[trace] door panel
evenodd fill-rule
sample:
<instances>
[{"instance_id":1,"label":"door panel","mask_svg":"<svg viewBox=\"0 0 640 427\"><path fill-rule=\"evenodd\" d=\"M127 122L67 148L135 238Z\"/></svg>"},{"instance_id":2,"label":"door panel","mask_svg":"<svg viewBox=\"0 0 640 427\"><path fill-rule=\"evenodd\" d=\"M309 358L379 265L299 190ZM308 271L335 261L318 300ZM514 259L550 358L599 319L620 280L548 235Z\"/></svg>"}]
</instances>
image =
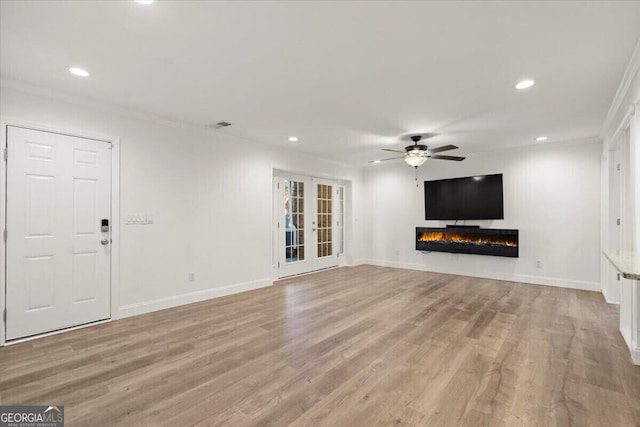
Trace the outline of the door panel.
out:
<instances>
[{"instance_id":1,"label":"door panel","mask_svg":"<svg viewBox=\"0 0 640 427\"><path fill-rule=\"evenodd\" d=\"M335 251L336 247L333 240L335 235L337 235L337 228L336 215L334 211L337 204L333 202L337 198L336 187L332 182L316 180L314 187L315 192L314 197L314 203L316 220L315 239L315 250L314 269L319 269L337 266L337 257Z\"/></svg>"},{"instance_id":2,"label":"door panel","mask_svg":"<svg viewBox=\"0 0 640 427\"><path fill-rule=\"evenodd\" d=\"M96 300L99 282L98 277L98 257L96 252L90 253L76 253L73 257L73 292L72 299L73 303L77 303Z\"/></svg>"},{"instance_id":3,"label":"door panel","mask_svg":"<svg viewBox=\"0 0 640 427\"><path fill-rule=\"evenodd\" d=\"M6 326L8 340L110 318L110 246L101 244L102 239L109 241L110 233L100 231L100 219L110 219L111 199L111 152L109 143L57 134L14 127L7 127L9 158L7 165L7 319Z\"/></svg>"},{"instance_id":4,"label":"door panel","mask_svg":"<svg viewBox=\"0 0 640 427\"><path fill-rule=\"evenodd\" d=\"M53 307L54 295L54 283L53 279L55 276L54 255L47 255L45 256L38 256L26 257L26 261L25 265L26 269L25 274L26 279L24 284L28 293L28 299L26 309L30 311L45 309Z\"/></svg>"},{"instance_id":5,"label":"door panel","mask_svg":"<svg viewBox=\"0 0 640 427\"><path fill-rule=\"evenodd\" d=\"M307 192L309 187L307 179L301 177L277 178L278 202L278 214L279 228L280 232L279 259L279 276L283 277L303 273L310 270L310 262L308 255L309 225L307 220L308 202Z\"/></svg>"}]
</instances>

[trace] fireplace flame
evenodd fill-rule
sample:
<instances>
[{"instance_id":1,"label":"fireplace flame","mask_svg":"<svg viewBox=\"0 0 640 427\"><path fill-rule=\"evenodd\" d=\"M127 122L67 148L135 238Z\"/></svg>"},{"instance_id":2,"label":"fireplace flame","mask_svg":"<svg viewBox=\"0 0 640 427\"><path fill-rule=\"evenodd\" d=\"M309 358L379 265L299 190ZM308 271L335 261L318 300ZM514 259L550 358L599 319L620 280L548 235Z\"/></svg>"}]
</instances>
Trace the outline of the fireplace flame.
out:
<instances>
[{"instance_id":1,"label":"fireplace flame","mask_svg":"<svg viewBox=\"0 0 640 427\"><path fill-rule=\"evenodd\" d=\"M494 236L475 236L465 235L453 232L434 232L424 232L420 234L418 241L425 242L457 243L462 243L484 245L490 244L491 245L500 245L510 247L516 247L517 243L510 239L501 238Z\"/></svg>"}]
</instances>

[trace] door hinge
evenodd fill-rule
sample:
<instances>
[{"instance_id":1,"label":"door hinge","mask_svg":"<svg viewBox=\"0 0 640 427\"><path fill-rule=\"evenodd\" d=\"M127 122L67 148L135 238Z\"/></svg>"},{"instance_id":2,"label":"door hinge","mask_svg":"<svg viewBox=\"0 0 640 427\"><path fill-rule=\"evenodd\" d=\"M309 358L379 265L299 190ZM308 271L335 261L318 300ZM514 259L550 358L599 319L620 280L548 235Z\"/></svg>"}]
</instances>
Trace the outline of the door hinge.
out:
<instances>
[{"instance_id":1,"label":"door hinge","mask_svg":"<svg viewBox=\"0 0 640 427\"><path fill-rule=\"evenodd\" d=\"M7 229L4 229L3 232L3 238L6 244L7 240Z\"/></svg>"},{"instance_id":2,"label":"door hinge","mask_svg":"<svg viewBox=\"0 0 640 427\"><path fill-rule=\"evenodd\" d=\"M6 324L7 318L7 310L6 307L3 311L3 319L5 324Z\"/></svg>"},{"instance_id":3,"label":"door hinge","mask_svg":"<svg viewBox=\"0 0 640 427\"><path fill-rule=\"evenodd\" d=\"M8 148L5 148L4 150L4 154L3 155L5 163L7 160L8 162Z\"/></svg>"},{"instance_id":4,"label":"door hinge","mask_svg":"<svg viewBox=\"0 0 640 427\"><path fill-rule=\"evenodd\" d=\"M621 224L621 220L622 219L618 218L616 220L616 225L620 226Z\"/></svg>"},{"instance_id":5,"label":"door hinge","mask_svg":"<svg viewBox=\"0 0 640 427\"><path fill-rule=\"evenodd\" d=\"M278 268L280 268L280 263L278 260Z\"/></svg>"},{"instance_id":6,"label":"door hinge","mask_svg":"<svg viewBox=\"0 0 640 427\"><path fill-rule=\"evenodd\" d=\"M620 273L617 273L617 279L619 282L620 278Z\"/></svg>"},{"instance_id":7,"label":"door hinge","mask_svg":"<svg viewBox=\"0 0 640 427\"><path fill-rule=\"evenodd\" d=\"M278 230L280 228L280 224L278 221L277 226Z\"/></svg>"},{"instance_id":8,"label":"door hinge","mask_svg":"<svg viewBox=\"0 0 640 427\"><path fill-rule=\"evenodd\" d=\"M621 169L621 165L619 162L617 165L617 170L620 171Z\"/></svg>"},{"instance_id":9,"label":"door hinge","mask_svg":"<svg viewBox=\"0 0 640 427\"><path fill-rule=\"evenodd\" d=\"M280 188L280 184L278 181L277 186L278 190Z\"/></svg>"}]
</instances>

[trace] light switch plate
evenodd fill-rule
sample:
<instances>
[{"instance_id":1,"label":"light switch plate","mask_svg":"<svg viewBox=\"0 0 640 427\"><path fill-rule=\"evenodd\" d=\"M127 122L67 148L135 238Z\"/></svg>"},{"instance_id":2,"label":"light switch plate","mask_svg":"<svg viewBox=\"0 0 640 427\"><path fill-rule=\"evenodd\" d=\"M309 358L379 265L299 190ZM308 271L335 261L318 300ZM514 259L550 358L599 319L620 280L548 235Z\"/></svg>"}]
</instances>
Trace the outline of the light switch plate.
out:
<instances>
[{"instance_id":1,"label":"light switch plate","mask_svg":"<svg viewBox=\"0 0 640 427\"><path fill-rule=\"evenodd\" d=\"M147 223L147 215L145 214L138 213L134 213L132 214L128 214L126 220L126 224L129 225L143 225Z\"/></svg>"}]
</instances>

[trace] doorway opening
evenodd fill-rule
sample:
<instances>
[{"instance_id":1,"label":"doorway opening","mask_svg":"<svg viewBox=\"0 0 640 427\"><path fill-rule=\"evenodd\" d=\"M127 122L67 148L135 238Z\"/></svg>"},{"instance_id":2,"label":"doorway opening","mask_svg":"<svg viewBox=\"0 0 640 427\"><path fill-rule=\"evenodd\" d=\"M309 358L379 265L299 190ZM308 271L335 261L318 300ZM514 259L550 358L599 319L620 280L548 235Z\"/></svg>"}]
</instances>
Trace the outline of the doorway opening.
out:
<instances>
[{"instance_id":1,"label":"doorway opening","mask_svg":"<svg viewBox=\"0 0 640 427\"><path fill-rule=\"evenodd\" d=\"M338 266L340 257L344 255L345 245L345 232L346 194L344 184L337 181L285 173L281 173L274 177L274 250L278 278L286 277L332 267Z\"/></svg>"}]
</instances>

